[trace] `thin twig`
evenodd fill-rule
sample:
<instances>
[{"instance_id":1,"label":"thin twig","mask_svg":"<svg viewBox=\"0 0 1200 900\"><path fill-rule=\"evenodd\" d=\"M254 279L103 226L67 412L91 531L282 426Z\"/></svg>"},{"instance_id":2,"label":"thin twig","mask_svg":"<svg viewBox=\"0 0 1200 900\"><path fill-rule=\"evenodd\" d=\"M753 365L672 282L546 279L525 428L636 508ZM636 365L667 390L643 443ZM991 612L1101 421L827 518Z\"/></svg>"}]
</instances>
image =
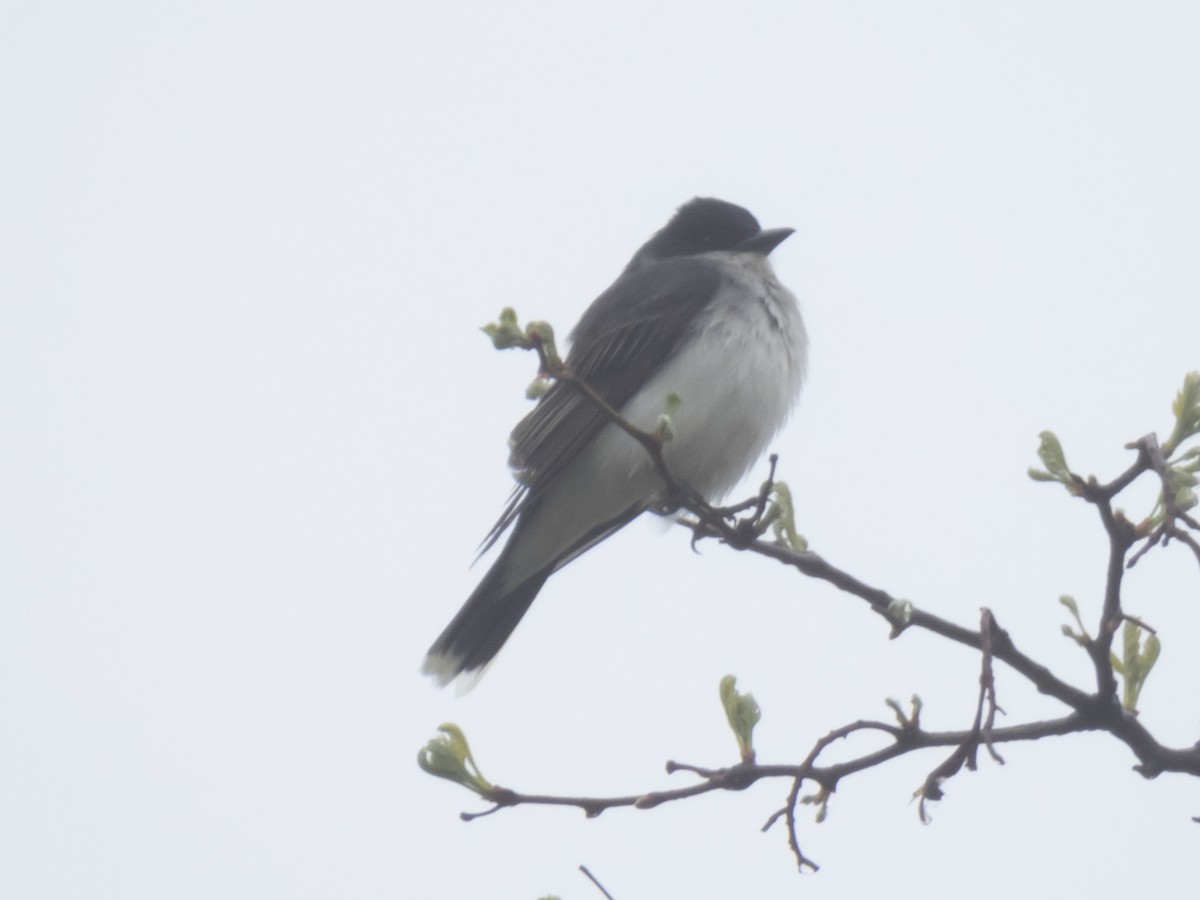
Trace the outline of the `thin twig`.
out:
<instances>
[{"instance_id":1,"label":"thin twig","mask_svg":"<svg viewBox=\"0 0 1200 900\"><path fill-rule=\"evenodd\" d=\"M586 866L581 864L579 867L580 871L595 885L608 900L614 900L613 896L609 893L594 875L590 872Z\"/></svg>"}]
</instances>

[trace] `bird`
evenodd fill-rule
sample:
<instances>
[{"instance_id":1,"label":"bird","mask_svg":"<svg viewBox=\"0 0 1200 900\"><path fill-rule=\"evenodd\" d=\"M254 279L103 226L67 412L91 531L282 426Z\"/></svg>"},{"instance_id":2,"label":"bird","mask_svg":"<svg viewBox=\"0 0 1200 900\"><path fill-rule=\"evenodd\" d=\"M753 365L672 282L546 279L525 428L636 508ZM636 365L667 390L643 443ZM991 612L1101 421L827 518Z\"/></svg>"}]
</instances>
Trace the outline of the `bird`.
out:
<instances>
[{"instance_id":1,"label":"bird","mask_svg":"<svg viewBox=\"0 0 1200 900\"><path fill-rule=\"evenodd\" d=\"M796 298L775 276L767 256L794 231L790 228L763 229L748 209L716 198L698 197L685 203L638 249L616 280L590 304L571 333L566 368L637 428L653 433L672 393L680 402L670 416L672 437L663 443L663 459L673 478L712 502L722 499L745 475L788 419L807 374L808 338ZM460 689L469 689L501 649L552 574L648 510L666 512L665 485L649 453L573 382L559 379L511 432L509 463L517 483L508 506L482 545L484 553L511 527L507 543L471 595L429 649L421 669L441 687L458 680Z\"/></svg>"}]
</instances>

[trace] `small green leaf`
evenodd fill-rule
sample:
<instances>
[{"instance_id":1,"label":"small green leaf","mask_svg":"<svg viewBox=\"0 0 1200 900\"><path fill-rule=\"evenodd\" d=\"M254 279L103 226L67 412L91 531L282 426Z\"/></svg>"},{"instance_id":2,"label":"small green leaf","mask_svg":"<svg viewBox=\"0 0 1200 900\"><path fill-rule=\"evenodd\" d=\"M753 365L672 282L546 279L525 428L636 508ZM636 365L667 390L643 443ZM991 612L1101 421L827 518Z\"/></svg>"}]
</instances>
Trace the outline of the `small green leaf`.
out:
<instances>
[{"instance_id":1,"label":"small green leaf","mask_svg":"<svg viewBox=\"0 0 1200 900\"><path fill-rule=\"evenodd\" d=\"M1180 456L1173 467L1177 471L1182 471L1192 473L1200 472L1200 445L1190 449L1185 453Z\"/></svg>"},{"instance_id":2,"label":"small green leaf","mask_svg":"<svg viewBox=\"0 0 1200 900\"><path fill-rule=\"evenodd\" d=\"M1143 687L1161 652L1161 644L1157 635L1141 627L1133 621L1126 620L1123 632L1123 659L1119 661L1113 656L1112 661L1114 670L1124 678L1122 706L1128 711L1136 715L1138 701Z\"/></svg>"},{"instance_id":3,"label":"small green leaf","mask_svg":"<svg viewBox=\"0 0 1200 900\"><path fill-rule=\"evenodd\" d=\"M798 552L805 552L809 548L806 539L798 533L795 525L794 506L792 495L786 482L776 481L772 485L771 505L765 517L765 521L770 521L776 544Z\"/></svg>"},{"instance_id":4,"label":"small green leaf","mask_svg":"<svg viewBox=\"0 0 1200 900\"><path fill-rule=\"evenodd\" d=\"M1046 430L1039 434L1040 441L1038 455L1048 471L1052 476L1061 479L1070 475L1061 444L1053 432Z\"/></svg>"},{"instance_id":5,"label":"small green leaf","mask_svg":"<svg viewBox=\"0 0 1200 900\"><path fill-rule=\"evenodd\" d=\"M1087 647L1091 642L1091 637L1083 623L1075 599L1069 595L1060 595L1059 602L1070 611L1079 629L1078 633L1068 625L1062 625L1062 633L1073 640L1082 647Z\"/></svg>"},{"instance_id":6,"label":"small green leaf","mask_svg":"<svg viewBox=\"0 0 1200 900\"><path fill-rule=\"evenodd\" d=\"M531 321L524 329L520 327L516 312L512 307L505 307L500 313L498 321L484 325L481 330L488 335L496 349L520 348L528 350L539 347L551 371L562 364L557 352L553 327L549 323L542 321Z\"/></svg>"},{"instance_id":7,"label":"small green leaf","mask_svg":"<svg viewBox=\"0 0 1200 900\"><path fill-rule=\"evenodd\" d=\"M1181 443L1200 432L1200 371L1192 371L1185 376L1183 385L1178 393L1172 406L1172 411L1176 418L1172 434L1162 446L1164 454L1169 458Z\"/></svg>"},{"instance_id":8,"label":"small green leaf","mask_svg":"<svg viewBox=\"0 0 1200 900\"><path fill-rule=\"evenodd\" d=\"M1138 655L1141 632L1141 628L1135 623L1127 621L1124 626L1123 631L1123 645L1124 659L1128 661L1137 659Z\"/></svg>"},{"instance_id":9,"label":"small green leaf","mask_svg":"<svg viewBox=\"0 0 1200 900\"><path fill-rule=\"evenodd\" d=\"M1028 470L1029 477L1038 481L1055 481L1061 483L1074 495L1078 495L1080 491L1075 477L1068 467L1061 444L1053 432L1047 430L1040 433L1040 440L1037 453L1045 467L1045 471L1032 468Z\"/></svg>"},{"instance_id":10,"label":"small green leaf","mask_svg":"<svg viewBox=\"0 0 1200 900\"><path fill-rule=\"evenodd\" d=\"M496 349L506 349L514 347L527 347L528 343L524 332L520 329L515 310L511 307L505 307L500 313L498 322L488 323L481 328L488 335Z\"/></svg>"},{"instance_id":11,"label":"small green leaf","mask_svg":"<svg viewBox=\"0 0 1200 900\"><path fill-rule=\"evenodd\" d=\"M1161 643L1156 634L1150 634L1146 640L1143 651L1143 664L1144 672L1147 676L1157 661L1161 652Z\"/></svg>"},{"instance_id":12,"label":"small green leaf","mask_svg":"<svg viewBox=\"0 0 1200 900\"><path fill-rule=\"evenodd\" d=\"M823 823L827 817L830 792L824 789L817 794L811 794L803 795L797 799L800 804L815 806L816 808L814 819L817 824Z\"/></svg>"},{"instance_id":13,"label":"small green leaf","mask_svg":"<svg viewBox=\"0 0 1200 900\"><path fill-rule=\"evenodd\" d=\"M1064 624L1059 627L1063 635L1071 639L1080 646L1087 647L1088 641L1085 636L1078 633L1068 625Z\"/></svg>"},{"instance_id":14,"label":"small green leaf","mask_svg":"<svg viewBox=\"0 0 1200 900\"><path fill-rule=\"evenodd\" d=\"M675 435L672 418L682 405L682 400L677 393L671 392L664 400L664 412L659 415L656 423L655 434L662 442L672 441Z\"/></svg>"},{"instance_id":15,"label":"small green leaf","mask_svg":"<svg viewBox=\"0 0 1200 900\"><path fill-rule=\"evenodd\" d=\"M721 679L719 691L721 701L724 708L728 723L736 738L741 758L744 762L752 762L755 756L752 741L753 730L761 718L761 711L752 695L748 693L743 694L736 690L736 677L731 675L726 675Z\"/></svg>"},{"instance_id":16,"label":"small green leaf","mask_svg":"<svg viewBox=\"0 0 1200 900\"><path fill-rule=\"evenodd\" d=\"M540 375L527 386L525 393L527 399L532 400L536 400L541 398L552 386L554 382L550 379Z\"/></svg>"},{"instance_id":17,"label":"small green leaf","mask_svg":"<svg viewBox=\"0 0 1200 900\"><path fill-rule=\"evenodd\" d=\"M483 777L472 756L465 735L459 727L451 723L445 723L437 729L443 734L432 739L418 752L418 765L429 774L455 782L481 795L490 792L494 786Z\"/></svg>"},{"instance_id":18,"label":"small green leaf","mask_svg":"<svg viewBox=\"0 0 1200 900\"><path fill-rule=\"evenodd\" d=\"M1197 505L1197 496L1194 488L1200 484L1200 480L1195 473L1192 465L1179 462L1167 466L1164 492L1160 494L1148 517L1139 527L1146 533L1162 525L1166 515L1166 507L1164 501L1164 493L1169 491L1174 501L1175 509L1185 513ZM1188 459L1188 455L1184 455L1181 459Z\"/></svg>"}]
</instances>

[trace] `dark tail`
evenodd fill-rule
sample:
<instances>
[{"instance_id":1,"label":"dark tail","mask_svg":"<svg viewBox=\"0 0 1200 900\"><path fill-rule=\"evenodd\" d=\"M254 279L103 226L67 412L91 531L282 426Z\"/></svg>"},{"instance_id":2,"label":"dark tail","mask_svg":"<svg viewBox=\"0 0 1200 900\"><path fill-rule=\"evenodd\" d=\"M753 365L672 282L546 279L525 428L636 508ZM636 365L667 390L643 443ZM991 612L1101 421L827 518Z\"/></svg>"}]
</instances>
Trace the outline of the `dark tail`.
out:
<instances>
[{"instance_id":1,"label":"dark tail","mask_svg":"<svg viewBox=\"0 0 1200 900\"><path fill-rule=\"evenodd\" d=\"M493 659L518 625L554 568L548 567L513 587L501 590L501 584L507 567L505 554L501 555L453 619L431 646L425 658L421 671L433 677L443 687L461 674L479 671Z\"/></svg>"},{"instance_id":2,"label":"dark tail","mask_svg":"<svg viewBox=\"0 0 1200 900\"><path fill-rule=\"evenodd\" d=\"M493 659L510 636L551 574L616 531L643 511L643 503L634 503L613 518L598 523L581 535L549 535L557 521L557 506L528 501L521 511L516 526L500 556L454 618L429 649L421 669L444 687L463 673L478 673ZM533 573L514 584L513 570L525 572L537 567Z\"/></svg>"}]
</instances>

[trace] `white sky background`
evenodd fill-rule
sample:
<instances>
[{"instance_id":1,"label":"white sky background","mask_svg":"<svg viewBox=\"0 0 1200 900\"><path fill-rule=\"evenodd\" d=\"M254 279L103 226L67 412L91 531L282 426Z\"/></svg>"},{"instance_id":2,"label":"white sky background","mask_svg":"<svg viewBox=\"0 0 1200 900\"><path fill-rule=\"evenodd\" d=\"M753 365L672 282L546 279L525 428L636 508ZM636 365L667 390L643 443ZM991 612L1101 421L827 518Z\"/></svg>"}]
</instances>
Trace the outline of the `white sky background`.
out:
<instances>
[{"instance_id":1,"label":"white sky background","mask_svg":"<svg viewBox=\"0 0 1200 900\"><path fill-rule=\"evenodd\" d=\"M533 793L620 794L688 784L661 769L668 758L714 767L736 761L715 690L731 671L765 709L756 740L762 762L797 762L821 734L919 692L929 728L967 728L977 687L977 655L915 632L894 643L861 602L767 562L640 523L554 577L485 680L464 699L417 676L421 655L485 570L468 564L507 496L506 446L534 361L492 351L477 329L506 305L567 330L644 239L690 196L717 195L798 232L772 258L801 301L813 341L809 385L776 449L813 549L867 581L968 626L986 604L1022 648L1084 687L1091 669L1060 632L1062 592L1097 613L1106 540L1091 509L1025 477L1041 428L1057 430L1075 467L1110 478L1132 460L1122 443L1170 424L1169 406L1185 372L1200 364L1200 10L1189 4L918 3L605 4L583 11L566 4L37 4L6 6L0 35L0 809L2 897L599 897L575 868L586 863L617 897L858 896L1177 896L1195 880L1200 793L1194 780L1135 776L1131 752L1102 735L1003 748L1008 764L958 776L926 828L909 797L944 752L906 759L843 783L824 826L803 815L801 842L823 871L798 877L781 829L757 832L788 791L783 781L643 812L520 808L464 825L456 814L486 805L416 769L415 754L443 720L460 723L491 780ZM1148 556L1128 581L1127 608L1161 629L1165 653L1143 696L1143 721L1166 742L1185 747L1200 736L1200 584L1194 559L1180 550ZM1000 666L998 689L1010 723L1062 713Z\"/></svg>"}]
</instances>

